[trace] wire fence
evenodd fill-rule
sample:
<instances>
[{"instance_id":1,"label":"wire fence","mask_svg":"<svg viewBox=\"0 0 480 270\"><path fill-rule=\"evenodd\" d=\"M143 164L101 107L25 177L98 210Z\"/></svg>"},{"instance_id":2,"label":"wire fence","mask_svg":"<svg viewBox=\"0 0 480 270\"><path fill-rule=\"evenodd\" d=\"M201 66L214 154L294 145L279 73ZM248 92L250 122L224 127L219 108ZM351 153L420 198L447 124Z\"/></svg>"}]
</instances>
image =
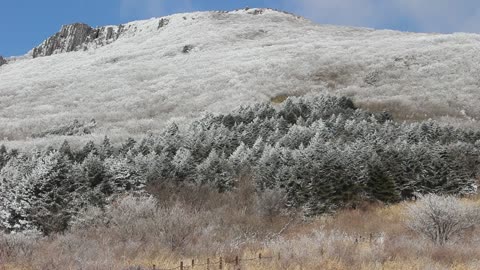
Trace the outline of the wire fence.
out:
<instances>
[{"instance_id":1,"label":"wire fence","mask_svg":"<svg viewBox=\"0 0 480 270\"><path fill-rule=\"evenodd\" d=\"M276 259L280 260L281 257L279 252L276 256L263 256L260 252L257 257L251 258L241 258L238 256L231 260L227 260L221 257L215 260L211 260L208 258L205 262L201 263L193 259L189 262L181 261L178 264L178 266L169 268L160 267L156 265L153 265L149 267L143 267L137 266L137 268L132 269L139 270L149 270L147 269L156 270L185 270L189 269L202 270L217 270L215 269L223 270L230 269L237 270L241 270L242 268L250 263L257 262L263 262L272 261Z\"/></svg>"},{"instance_id":2,"label":"wire fence","mask_svg":"<svg viewBox=\"0 0 480 270\"><path fill-rule=\"evenodd\" d=\"M217 260L212 260L208 257L206 261L202 262L193 259L190 261L180 261L176 267L165 268L154 265L143 267L138 266L133 268L129 268L129 270L198 270L228 270L226 269L240 270L246 266L250 263L259 262L272 262L276 260L280 261L281 257L280 253L273 255L267 256L263 256L261 252L256 257L250 258L241 258L237 256L233 259L228 260L223 257L219 257ZM382 239L382 235L378 235L371 233L367 235L361 235L351 238L355 243L364 242L368 242L372 243Z\"/></svg>"}]
</instances>

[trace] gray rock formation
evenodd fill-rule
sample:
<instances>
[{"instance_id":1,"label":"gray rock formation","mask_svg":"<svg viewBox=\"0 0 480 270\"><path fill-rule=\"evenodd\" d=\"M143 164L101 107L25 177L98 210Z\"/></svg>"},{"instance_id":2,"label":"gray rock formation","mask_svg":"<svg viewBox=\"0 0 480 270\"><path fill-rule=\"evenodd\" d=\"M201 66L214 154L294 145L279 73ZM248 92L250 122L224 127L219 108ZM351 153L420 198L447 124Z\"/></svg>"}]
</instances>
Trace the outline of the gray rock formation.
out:
<instances>
[{"instance_id":1,"label":"gray rock formation","mask_svg":"<svg viewBox=\"0 0 480 270\"><path fill-rule=\"evenodd\" d=\"M64 25L59 32L49 38L37 47L33 49L33 58L44 56L48 56L54 54L74 51L85 50L90 46L102 46L110 43L118 39L124 29L123 25L117 26L112 26L97 28L93 28L86 24L79 23L68 25Z\"/></svg>"},{"instance_id":2,"label":"gray rock formation","mask_svg":"<svg viewBox=\"0 0 480 270\"><path fill-rule=\"evenodd\" d=\"M0 66L5 65L3 64L7 64L7 62L1 55L0 58Z\"/></svg>"}]
</instances>

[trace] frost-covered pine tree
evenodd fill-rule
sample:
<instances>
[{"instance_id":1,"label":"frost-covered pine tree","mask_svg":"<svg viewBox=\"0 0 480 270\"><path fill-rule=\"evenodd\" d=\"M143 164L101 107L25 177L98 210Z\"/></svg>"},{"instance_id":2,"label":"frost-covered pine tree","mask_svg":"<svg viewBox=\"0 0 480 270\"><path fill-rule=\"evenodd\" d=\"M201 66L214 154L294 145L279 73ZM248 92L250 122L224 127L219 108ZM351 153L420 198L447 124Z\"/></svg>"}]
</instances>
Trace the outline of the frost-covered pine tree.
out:
<instances>
[{"instance_id":1,"label":"frost-covered pine tree","mask_svg":"<svg viewBox=\"0 0 480 270\"><path fill-rule=\"evenodd\" d=\"M376 155L374 155L369 162L368 166L369 178L367 184L367 188L371 198L382 202L389 203L394 203L400 201L400 193L397 188L395 180L385 167L383 165L380 158Z\"/></svg>"},{"instance_id":2,"label":"frost-covered pine tree","mask_svg":"<svg viewBox=\"0 0 480 270\"><path fill-rule=\"evenodd\" d=\"M101 158L104 159L105 159L112 156L114 153L114 149L112 145L111 144L110 139L106 136L105 136L99 148L99 153Z\"/></svg>"},{"instance_id":3,"label":"frost-covered pine tree","mask_svg":"<svg viewBox=\"0 0 480 270\"><path fill-rule=\"evenodd\" d=\"M251 165L250 161L251 159L251 151L242 141L240 144L234 152L230 155L229 160L230 163L232 167L237 173L237 174L242 172L246 169L248 169Z\"/></svg>"},{"instance_id":4,"label":"frost-covered pine tree","mask_svg":"<svg viewBox=\"0 0 480 270\"><path fill-rule=\"evenodd\" d=\"M0 148L0 170L5 166L8 161L9 158L7 150L5 146L3 145L1 145Z\"/></svg>"},{"instance_id":5,"label":"frost-covered pine tree","mask_svg":"<svg viewBox=\"0 0 480 270\"><path fill-rule=\"evenodd\" d=\"M180 147L173 158L172 162L171 162L173 166L172 177L173 177L178 180L187 180L191 178L192 177L195 170L195 166L194 161L192 154L190 150L183 147Z\"/></svg>"},{"instance_id":6,"label":"frost-covered pine tree","mask_svg":"<svg viewBox=\"0 0 480 270\"><path fill-rule=\"evenodd\" d=\"M250 159L250 163L253 164L262 157L260 156L262 156L265 144L262 137L258 137L251 148Z\"/></svg>"},{"instance_id":7,"label":"frost-covered pine tree","mask_svg":"<svg viewBox=\"0 0 480 270\"><path fill-rule=\"evenodd\" d=\"M201 184L209 184L217 188L221 192L231 189L235 185L234 181L232 169L229 164L223 153L220 155L217 154L216 150L213 149L209 155L202 163L198 165L196 171L197 171L196 176L197 181Z\"/></svg>"},{"instance_id":8,"label":"frost-covered pine tree","mask_svg":"<svg viewBox=\"0 0 480 270\"><path fill-rule=\"evenodd\" d=\"M43 233L48 234L65 230L68 226L69 221L72 216L72 210L73 194L75 191L74 179L70 176L72 164L66 157L55 151L41 156L35 159L35 166L31 172L26 176L26 181L30 187L30 199L32 203L29 214L33 224L40 229Z\"/></svg>"},{"instance_id":9,"label":"frost-covered pine tree","mask_svg":"<svg viewBox=\"0 0 480 270\"><path fill-rule=\"evenodd\" d=\"M298 117L302 116L301 115L301 110L298 105L300 104L295 104L293 99L289 98L282 105L282 109L279 113L279 114L283 120L284 118L286 122L290 124L295 124L297 121Z\"/></svg>"},{"instance_id":10,"label":"frost-covered pine tree","mask_svg":"<svg viewBox=\"0 0 480 270\"><path fill-rule=\"evenodd\" d=\"M31 212L31 208L34 202L30 196L32 187L29 182L29 179L25 177L31 170L33 166L28 158L24 156L23 156L10 159L0 171L0 229L7 232L18 231L25 231L35 229L29 214Z\"/></svg>"},{"instance_id":11,"label":"frost-covered pine tree","mask_svg":"<svg viewBox=\"0 0 480 270\"><path fill-rule=\"evenodd\" d=\"M157 181L162 181L167 178L172 171L170 162L168 161L165 153L158 155L154 152L152 152L147 155L140 154L134 157L135 168L139 177L146 183L153 183Z\"/></svg>"},{"instance_id":12,"label":"frost-covered pine tree","mask_svg":"<svg viewBox=\"0 0 480 270\"><path fill-rule=\"evenodd\" d=\"M263 152L261 157L258 161L257 165L255 169L255 173L257 185L261 190L268 189L272 189L277 187L278 175L279 170L283 165L281 157L281 149L278 143L274 146L266 145Z\"/></svg>"},{"instance_id":13,"label":"frost-covered pine tree","mask_svg":"<svg viewBox=\"0 0 480 270\"><path fill-rule=\"evenodd\" d=\"M133 151L134 147L135 147L136 143L135 139L131 138L128 138L126 142L122 144L119 151L121 154L126 155L129 151Z\"/></svg>"},{"instance_id":14,"label":"frost-covered pine tree","mask_svg":"<svg viewBox=\"0 0 480 270\"><path fill-rule=\"evenodd\" d=\"M288 131L279 141L280 145L287 147L291 149L296 149L301 145L299 144L307 145L311 139L315 134L311 129L306 127L297 125L296 124L292 126L291 126Z\"/></svg>"},{"instance_id":15,"label":"frost-covered pine tree","mask_svg":"<svg viewBox=\"0 0 480 270\"><path fill-rule=\"evenodd\" d=\"M61 155L72 161L74 160L74 155L67 140L65 140L62 144L58 151L60 154Z\"/></svg>"},{"instance_id":16,"label":"frost-covered pine tree","mask_svg":"<svg viewBox=\"0 0 480 270\"><path fill-rule=\"evenodd\" d=\"M135 154L138 153L143 155L147 155L152 151L153 147L154 141L151 135L149 135L141 140L136 146L134 151L131 151Z\"/></svg>"},{"instance_id":17,"label":"frost-covered pine tree","mask_svg":"<svg viewBox=\"0 0 480 270\"><path fill-rule=\"evenodd\" d=\"M145 179L141 178L137 169L134 162L134 155L130 150L125 157L121 156L112 158L107 158L104 162L106 181L108 180L109 186L113 188L112 192L115 194L125 192L137 191L142 189L145 185Z\"/></svg>"},{"instance_id":18,"label":"frost-covered pine tree","mask_svg":"<svg viewBox=\"0 0 480 270\"><path fill-rule=\"evenodd\" d=\"M83 169L85 173L87 180L88 189L94 189L101 193L109 195L113 193L113 187L111 187L105 176L105 167L103 161L96 155L90 153L85 159L82 164Z\"/></svg>"},{"instance_id":19,"label":"frost-covered pine tree","mask_svg":"<svg viewBox=\"0 0 480 270\"><path fill-rule=\"evenodd\" d=\"M308 192L308 195L304 195L306 198L303 208L305 214L310 216L324 213L329 212L341 206L340 203L337 184L333 181L327 177L323 177L320 173L317 177L313 177L308 180L303 186L302 192Z\"/></svg>"},{"instance_id":20,"label":"frost-covered pine tree","mask_svg":"<svg viewBox=\"0 0 480 270\"><path fill-rule=\"evenodd\" d=\"M83 162L84 159L91 154L96 155L98 155L97 147L93 141L89 141L77 154L76 160L79 162Z\"/></svg>"}]
</instances>

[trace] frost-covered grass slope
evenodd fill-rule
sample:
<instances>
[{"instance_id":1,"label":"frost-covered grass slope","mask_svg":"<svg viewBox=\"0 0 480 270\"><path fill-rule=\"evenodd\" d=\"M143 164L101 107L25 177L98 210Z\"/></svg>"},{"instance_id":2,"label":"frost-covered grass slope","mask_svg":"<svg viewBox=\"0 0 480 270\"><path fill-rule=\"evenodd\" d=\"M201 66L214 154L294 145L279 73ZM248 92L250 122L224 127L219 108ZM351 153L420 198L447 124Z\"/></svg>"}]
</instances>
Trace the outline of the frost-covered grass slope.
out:
<instances>
[{"instance_id":1,"label":"frost-covered grass slope","mask_svg":"<svg viewBox=\"0 0 480 270\"><path fill-rule=\"evenodd\" d=\"M203 111L222 112L252 101L267 100L280 94L299 95L309 92L327 92L333 94L353 96L358 104L377 110L390 110L403 120L430 117L446 120L459 119L466 121L480 117L480 91L480 35L470 34L420 34L320 25L296 16L271 10L250 10L229 12L201 12L168 16L169 24L159 28L159 18L129 23L130 29L112 44L84 51L65 53L46 57L21 59L0 67L0 138L22 140L55 126L71 122L75 118L84 121L94 118L98 123L97 134L134 135L158 130L172 119L180 122L196 117Z\"/></svg>"}]
</instances>

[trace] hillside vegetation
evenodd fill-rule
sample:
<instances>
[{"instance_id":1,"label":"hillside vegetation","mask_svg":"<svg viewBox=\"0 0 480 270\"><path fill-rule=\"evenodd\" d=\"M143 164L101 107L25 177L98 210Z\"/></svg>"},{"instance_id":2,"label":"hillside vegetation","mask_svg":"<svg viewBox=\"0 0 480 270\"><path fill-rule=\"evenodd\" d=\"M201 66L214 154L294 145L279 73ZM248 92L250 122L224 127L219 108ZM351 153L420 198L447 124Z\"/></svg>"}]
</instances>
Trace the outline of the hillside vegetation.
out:
<instances>
[{"instance_id":1,"label":"hillside vegetation","mask_svg":"<svg viewBox=\"0 0 480 270\"><path fill-rule=\"evenodd\" d=\"M241 259L257 258L259 253L274 259L246 261L241 263L241 269L258 270L283 269L287 270L310 269L343 270L354 269L369 270L376 269L399 270L424 269L447 270L474 270L480 268L480 232L478 227L471 228L464 234L445 245L439 246L411 231L404 222L409 219L408 208L412 203L403 203L389 206L373 205L360 208L339 211L335 215L303 220L300 216L286 212L275 212L267 216L260 204L269 201L268 197L255 195L247 184L235 191L220 194L208 189L162 189L163 193L154 193L157 199L125 197L118 200L103 212L95 208L88 210L72 229L64 234L57 234L47 238L29 234L0 235L0 269L11 270L79 269L92 270L151 270L155 264L157 269L177 268L182 260L187 267L193 258L197 265L204 264L209 258L212 263L218 261L220 256L225 260L224 269L232 269L236 255ZM477 197L462 201L467 205L474 205L478 210L480 203ZM207 269L204 265L194 269ZM216 264L209 269L219 269ZM164 194L170 194L167 200Z\"/></svg>"},{"instance_id":2,"label":"hillside vegetation","mask_svg":"<svg viewBox=\"0 0 480 270\"><path fill-rule=\"evenodd\" d=\"M355 208L365 202L393 203L416 197L416 193L423 194L433 193L440 194L467 195L475 193L480 170L480 133L441 125L432 121L407 124L392 121L387 113L375 114L356 108L350 99L324 96L308 96L299 98L289 98L277 108L266 102L243 107L228 114L208 115L190 124L184 131L173 123L161 133L148 135L138 142L130 138L119 147L113 147L106 136L101 144L89 142L77 152L71 148L66 140L59 149L51 147L41 151L22 152L0 148L0 208L0 226L7 231L39 230L45 234L64 231L76 215L89 206L105 207L112 198L125 192L144 194L145 187L164 185L206 187L219 192L231 191L238 187L238 181L242 176L251 178L258 193L283 193L285 197L284 207L290 209L302 209L306 216L328 213L344 208Z\"/></svg>"},{"instance_id":3,"label":"hillside vegetation","mask_svg":"<svg viewBox=\"0 0 480 270\"><path fill-rule=\"evenodd\" d=\"M227 113L231 108L261 100L265 101L280 95L302 95L308 92L351 96L359 106L379 111L388 110L399 120L436 119L457 124L477 125L473 120L479 117L478 101L480 36L473 34L456 34L450 35L405 33L390 31L320 25L293 15L266 9L252 9L229 12L201 12L175 15L124 24L125 31L117 40L106 46L45 57L15 59L0 67L0 138L13 147L25 147L25 141L35 144L48 145L51 141L61 144L65 137L56 135L28 140L36 134L41 134L77 119L81 122L97 120L97 127L92 135L98 143L107 134L116 144L128 137L139 137L147 131L159 132L172 120L180 124L195 118L202 112ZM92 137L74 135L84 143Z\"/></svg>"},{"instance_id":4,"label":"hillside vegetation","mask_svg":"<svg viewBox=\"0 0 480 270\"><path fill-rule=\"evenodd\" d=\"M209 114L182 129L173 123L160 134L151 134L138 141L129 138L120 147L112 146L107 136L100 145L90 141L78 150L71 149L67 140L59 147L25 152L0 146L0 242L0 266L6 269L139 269L150 269L153 264L164 267L177 267L180 260L193 258L199 261L221 257L231 261L237 256L248 259L259 252L276 259L244 265L244 269L396 269L426 268L439 269L477 269L480 250L477 225L480 218L478 200L464 201L465 206L474 205L475 213L464 215L463 207L446 202L446 221L459 222L461 229L445 235L438 245L436 234L429 239L429 216L420 220L423 209L418 207L413 216L406 215L409 203L393 204L429 193L472 197L477 191L480 156L480 133L438 124L433 121L406 124L394 122L388 113L372 113L356 108L351 99L325 96L307 96L299 98L289 98L275 107L267 102L246 106L227 114Z\"/></svg>"}]
</instances>

